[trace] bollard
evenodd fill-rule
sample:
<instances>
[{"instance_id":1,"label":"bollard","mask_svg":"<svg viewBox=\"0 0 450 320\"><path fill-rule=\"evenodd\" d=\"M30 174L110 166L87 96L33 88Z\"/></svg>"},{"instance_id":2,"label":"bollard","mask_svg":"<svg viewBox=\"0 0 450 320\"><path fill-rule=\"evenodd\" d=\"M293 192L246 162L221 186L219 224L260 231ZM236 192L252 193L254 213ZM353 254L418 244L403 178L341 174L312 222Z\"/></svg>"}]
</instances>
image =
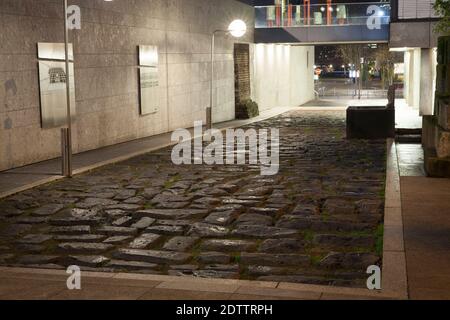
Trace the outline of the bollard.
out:
<instances>
[{"instance_id":1,"label":"bollard","mask_svg":"<svg viewBox=\"0 0 450 320\"><path fill-rule=\"evenodd\" d=\"M71 152L70 148L71 144L69 130L68 128L62 128L61 131L61 140L62 168L62 175L67 177L71 177L72 176L72 172L71 167L72 167L71 160Z\"/></svg>"},{"instance_id":2,"label":"bollard","mask_svg":"<svg viewBox=\"0 0 450 320\"><path fill-rule=\"evenodd\" d=\"M211 107L207 107L206 112L206 129L212 129L212 109Z\"/></svg>"}]
</instances>

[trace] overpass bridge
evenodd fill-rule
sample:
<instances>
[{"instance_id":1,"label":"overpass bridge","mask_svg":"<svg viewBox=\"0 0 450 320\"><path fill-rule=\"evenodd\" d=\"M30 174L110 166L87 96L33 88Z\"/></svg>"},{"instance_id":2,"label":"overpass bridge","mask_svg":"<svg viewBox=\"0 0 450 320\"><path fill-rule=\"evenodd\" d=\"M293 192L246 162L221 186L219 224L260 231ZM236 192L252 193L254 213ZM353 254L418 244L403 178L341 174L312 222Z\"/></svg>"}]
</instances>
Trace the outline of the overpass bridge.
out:
<instances>
[{"instance_id":1,"label":"overpass bridge","mask_svg":"<svg viewBox=\"0 0 450 320\"><path fill-rule=\"evenodd\" d=\"M255 6L255 43L299 43L307 45L311 44L358 43L387 43L389 39L389 33L391 17L391 7L389 2L382 1L367 3L345 3L333 4L330 0L325 4L312 5L309 0L304 0L303 5L287 5Z\"/></svg>"}]
</instances>

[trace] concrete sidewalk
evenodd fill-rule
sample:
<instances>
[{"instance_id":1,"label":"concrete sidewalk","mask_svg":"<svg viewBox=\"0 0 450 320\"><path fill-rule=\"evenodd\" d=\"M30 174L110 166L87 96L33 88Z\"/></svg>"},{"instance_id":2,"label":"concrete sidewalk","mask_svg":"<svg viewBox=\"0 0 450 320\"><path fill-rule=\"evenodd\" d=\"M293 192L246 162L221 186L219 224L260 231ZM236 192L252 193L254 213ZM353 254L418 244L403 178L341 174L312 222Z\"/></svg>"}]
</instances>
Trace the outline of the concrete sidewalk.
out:
<instances>
[{"instance_id":1,"label":"concrete sidewalk","mask_svg":"<svg viewBox=\"0 0 450 320\"><path fill-rule=\"evenodd\" d=\"M80 174L108 164L116 163L122 161L175 144L171 140L171 136L172 132L167 133L123 143L74 155L73 158L73 164L74 174ZM0 172L0 199L11 195L43 184L62 179L61 172L61 159L58 158L2 172ZM247 120L236 120L215 124L214 127L220 129L238 127L270 118L297 108L283 107L280 107L261 112L260 116Z\"/></svg>"},{"instance_id":2,"label":"concrete sidewalk","mask_svg":"<svg viewBox=\"0 0 450 320\"><path fill-rule=\"evenodd\" d=\"M404 232L409 294L411 299L450 299L450 183L450 179L438 179L423 177L401 177L401 188L404 228Z\"/></svg>"},{"instance_id":3,"label":"concrete sidewalk","mask_svg":"<svg viewBox=\"0 0 450 320\"><path fill-rule=\"evenodd\" d=\"M370 291L366 289L344 288L277 282L270 282L224 279L203 279L188 277L176 277L156 275L126 274L83 272L81 280L81 290L68 290L66 282L69 275L61 270L26 269L14 268L0 268L0 300L158 300L298 300L375 299L392 299L388 296L384 296L380 291Z\"/></svg>"}]
</instances>

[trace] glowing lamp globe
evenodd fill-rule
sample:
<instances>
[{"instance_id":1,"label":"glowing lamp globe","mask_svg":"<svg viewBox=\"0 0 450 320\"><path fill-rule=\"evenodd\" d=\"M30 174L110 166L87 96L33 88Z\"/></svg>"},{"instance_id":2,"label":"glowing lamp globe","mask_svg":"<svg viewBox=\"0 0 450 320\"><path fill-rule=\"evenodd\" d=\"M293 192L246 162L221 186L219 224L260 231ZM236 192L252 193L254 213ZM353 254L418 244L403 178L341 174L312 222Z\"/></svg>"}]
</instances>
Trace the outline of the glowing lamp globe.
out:
<instances>
[{"instance_id":1,"label":"glowing lamp globe","mask_svg":"<svg viewBox=\"0 0 450 320\"><path fill-rule=\"evenodd\" d=\"M236 38L240 38L240 37L244 36L247 30L247 27L244 21L240 20L235 20L229 25L228 30L231 35Z\"/></svg>"}]
</instances>

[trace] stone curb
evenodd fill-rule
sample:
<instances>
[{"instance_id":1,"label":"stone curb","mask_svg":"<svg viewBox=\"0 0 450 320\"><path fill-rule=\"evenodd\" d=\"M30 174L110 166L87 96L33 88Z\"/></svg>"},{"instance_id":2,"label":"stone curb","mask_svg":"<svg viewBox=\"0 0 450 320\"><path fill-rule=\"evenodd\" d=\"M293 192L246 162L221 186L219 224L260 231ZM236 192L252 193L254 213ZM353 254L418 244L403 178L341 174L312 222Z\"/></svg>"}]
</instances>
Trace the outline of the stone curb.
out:
<instances>
[{"instance_id":1,"label":"stone curb","mask_svg":"<svg viewBox=\"0 0 450 320\"><path fill-rule=\"evenodd\" d=\"M382 289L382 291L387 293L400 299L408 299L406 259L404 244L401 199L400 179L397 152L394 139L387 139L387 160L386 181L384 226L383 249Z\"/></svg>"}]
</instances>

